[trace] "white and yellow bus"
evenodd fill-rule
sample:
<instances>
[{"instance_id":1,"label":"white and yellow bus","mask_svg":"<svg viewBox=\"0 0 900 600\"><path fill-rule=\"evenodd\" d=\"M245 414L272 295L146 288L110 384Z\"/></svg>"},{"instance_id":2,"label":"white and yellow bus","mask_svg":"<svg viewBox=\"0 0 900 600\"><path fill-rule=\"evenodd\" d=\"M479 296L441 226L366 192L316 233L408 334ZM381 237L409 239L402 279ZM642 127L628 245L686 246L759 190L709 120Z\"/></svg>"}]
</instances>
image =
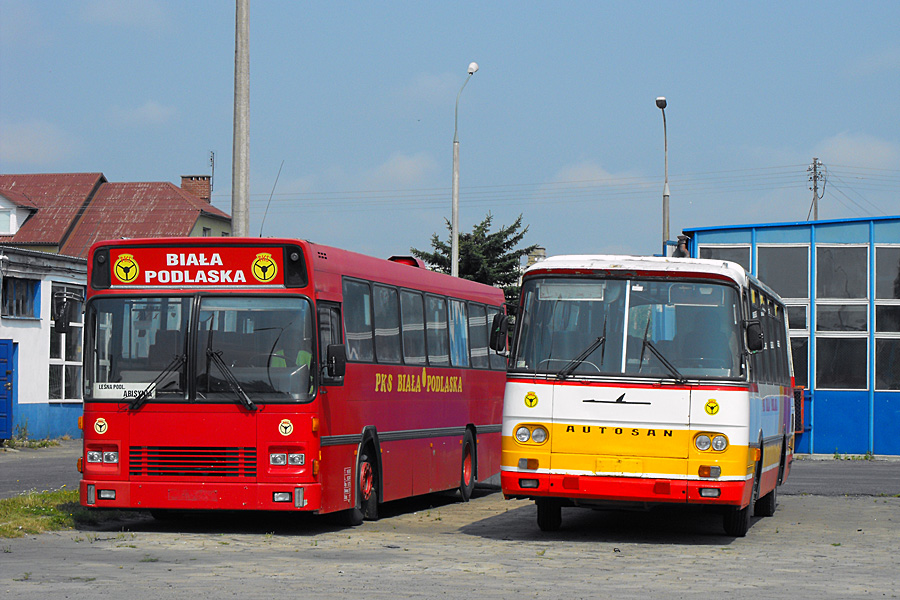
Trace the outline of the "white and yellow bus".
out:
<instances>
[{"instance_id":1,"label":"white and yellow bus","mask_svg":"<svg viewBox=\"0 0 900 600\"><path fill-rule=\"evenodd\" d=\"M648 508L665 504L696 504L716 507L723 512L725 533L744 537L752 514L769 516L775 512L777 487L788 477L793 456L793 380L784 306L778 295L735 263L714 260L597 255L553 257L532 266L524 274L515 334L510 353L502 431L501 482L505 497L535 499L539 527L546 531L561 527L563 506L598 508Z\"/></svg>"}]
</instances>

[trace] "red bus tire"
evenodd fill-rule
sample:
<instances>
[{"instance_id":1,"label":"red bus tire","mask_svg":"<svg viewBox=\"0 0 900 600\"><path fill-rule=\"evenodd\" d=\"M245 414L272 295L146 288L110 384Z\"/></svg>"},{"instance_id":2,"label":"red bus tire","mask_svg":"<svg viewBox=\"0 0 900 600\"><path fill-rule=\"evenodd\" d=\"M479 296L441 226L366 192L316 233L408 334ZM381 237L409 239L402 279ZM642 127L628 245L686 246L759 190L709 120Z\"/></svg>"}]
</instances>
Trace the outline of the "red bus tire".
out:
<instances>
[{"instance_id":1,"label":"red bus tire","mask_svg":"<svg viewBox=\"0 0 900 600\"><path fill-rule=\"evenodd\" d=\"M471 497L474 490L476 479L476 457L474 440L471 431L467 429L463 439L462 450L462 459L459 490L461 498L463 502L468 502Z\"/></svg>"},{"instance_id":2,"label":"red bus tire","mask_svg":"<svg viewBox=\"0 0 900 600\"><path fill-rule=\"evenodd\" d=\"M365 520L374 521L378 520L378 489L379 481L376 462L370 448L367 448L367 450L360 454L358 464L358 503L362 516Z\"/></svg>"}]
</instances>

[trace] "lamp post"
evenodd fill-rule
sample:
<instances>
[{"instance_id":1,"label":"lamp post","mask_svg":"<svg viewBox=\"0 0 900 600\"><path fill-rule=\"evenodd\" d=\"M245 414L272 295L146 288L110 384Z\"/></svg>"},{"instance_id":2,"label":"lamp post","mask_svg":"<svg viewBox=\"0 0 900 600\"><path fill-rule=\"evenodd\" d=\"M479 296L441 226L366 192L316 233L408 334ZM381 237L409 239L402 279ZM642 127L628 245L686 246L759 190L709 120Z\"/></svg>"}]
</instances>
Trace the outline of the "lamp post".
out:
<instances>
[{"instance_id":1,"label":"lamp post","mask_svg":"<svg viewBox=\"0 0 900 600\"><path fill-rule=\"evenodd\" d=\"M662 247L664 256L668 255L667 248L667 243L669 240L669 198L668 172L667 138L665 110L667 102L665 97L657 97L656 102L656 106L661 110L662 114L664 130L664 149L665 171L665 180L663 194L663 206L662 204L663 218L662 225L663 229L662 233L663 243Z\"/></svg>"},{"instance_id":2,"label":"lamp post","mask_svg":"<svg viewBox=\"0 0 900 600\"><path fill-rule=\"evenodd\" d=\"M458 113L459 99L462 91L471 77L479 68L477 63L473 62L468 67L468 75L457 96L455 108L454 123L453 154L452 193L451 241L451 276L458 277L459 248L459 222L458 218L459 206L458 190L459 184L459 157L458 126Z\"/></svg>"}]
</instances>

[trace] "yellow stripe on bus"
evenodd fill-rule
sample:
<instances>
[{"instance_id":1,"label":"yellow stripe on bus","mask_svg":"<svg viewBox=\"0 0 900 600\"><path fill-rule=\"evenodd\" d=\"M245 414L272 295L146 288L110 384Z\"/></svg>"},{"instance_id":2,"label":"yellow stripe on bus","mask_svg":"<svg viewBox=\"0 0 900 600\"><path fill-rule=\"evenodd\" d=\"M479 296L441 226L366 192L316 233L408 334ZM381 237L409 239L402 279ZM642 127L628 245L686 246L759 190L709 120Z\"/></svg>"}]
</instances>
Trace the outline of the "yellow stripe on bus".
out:
<instances>
[{"instance_id":1,"label":"yellow stripe on bus","mask_svg":"<svg viewBox=\"0 0 900 600\"><path fill-rule=\"evenodd\" d=\"M533 471L574 474L671 478L676 479L697 478L701 466L718 466L721 470L720 479L745 479L752 475L754 466L750 449L745 446L731 446L723 452L700 451L693 447L692 436L694 432L681 430L679 435L681 447L676 450L674 441L666 452L655 448L656 455L639 453L640 446L646 449L650 446L633 444L627 452L613 444L579 448L577 452L557 452L554 441L554 452L550 453L551 441L541 445L521 444L510 435L502 438L501 467L505 470L517 470L522 459ZM667 453L672 454L681 453L683 457L659 455Z\"/></svg>"}]
</instances>

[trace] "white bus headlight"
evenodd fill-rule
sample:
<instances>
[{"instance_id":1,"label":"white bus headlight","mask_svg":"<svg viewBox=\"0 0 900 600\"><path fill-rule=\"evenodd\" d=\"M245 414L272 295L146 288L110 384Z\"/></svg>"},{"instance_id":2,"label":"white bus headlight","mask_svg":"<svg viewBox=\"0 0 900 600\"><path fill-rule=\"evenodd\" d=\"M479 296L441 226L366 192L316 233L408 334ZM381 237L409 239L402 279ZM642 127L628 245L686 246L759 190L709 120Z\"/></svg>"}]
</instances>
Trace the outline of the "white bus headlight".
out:
<instances>
[{"instance_id":1,"label":"white bus headlight","mask_svg":"<svg viewBox=\"0 0 900 600\"><path fill-rule=\"evenodd\" d=\"M724 435L716 435L712 440L712 448L717 451L722 451L726 449L728 445L727 440Z\"/></svg>"},{"instance_id":2,"label":"white bus headlight","mask_svg":"<svg viewBox=\"0 0 900 600\"><path fill-rule=\"evenodd\" d=\"M695 437L695 444L698 450L703 451L708 450L711 446L711 441L708 435L702 434Z\"/></svg>"},{"instance_id":3,"label":"white bus headlight","mask_svg":"<svg viewBox=\"0 0 900 600\"><path fill-rule=\"evenodd\" d=\"M296 466L301 466L305 464L305 455L301 453L292 453L288 455L287 460L289 465Z\"/></svg>"},{"instance_id":4,"label":"white bus headlight","mask_svg":"<svg viewBox=\"0 0 900 600\"><path fill-rule=\"evenodd\" d=\"M531 437L534 442L540 444L546 441L548 436L547 432L544 428L540 427L536 427L531 433Z\"/></svg>"},{"instance_id":5,"label":"white bus headlight","mask_svg":"<svg viewBox=\"0 0 900 600\"><path fill-rule=\"evenodd\" d=\"M270 453L270 465L278 466L287 465L287 454L283 453Z\"/></svg>"},{"instance_id":6,"label":"white bus headlight","mask_svg":"<svg viewBox=\"0 0 900 600\"><path fill-rule=\"evenodd\" d=\"M517 429L515 433L515 436L518 441L522 443L526 443L530 438L531 434L530 430L526 427L522 426Z\"/></svg>"},{"instance_id":7,"label":"white bus headlight","mask_svg":"<svg viewBox=\"0 0 900 600\"><path fill-rule=\"evenodd\" d=\"M103 452L103 463L118 463L118 452L112 451Z\"/></svg>"},{"instance_id":8,"label":"white bus headlight","mask_svg":"<svg viewBox=\"0 0 900 600\"><path fill-rule=\"evenodd\" d=\"M86 453L87 463L103 463L103 453L100 451L89 451Z\"/></svg>"}]
</instances>

